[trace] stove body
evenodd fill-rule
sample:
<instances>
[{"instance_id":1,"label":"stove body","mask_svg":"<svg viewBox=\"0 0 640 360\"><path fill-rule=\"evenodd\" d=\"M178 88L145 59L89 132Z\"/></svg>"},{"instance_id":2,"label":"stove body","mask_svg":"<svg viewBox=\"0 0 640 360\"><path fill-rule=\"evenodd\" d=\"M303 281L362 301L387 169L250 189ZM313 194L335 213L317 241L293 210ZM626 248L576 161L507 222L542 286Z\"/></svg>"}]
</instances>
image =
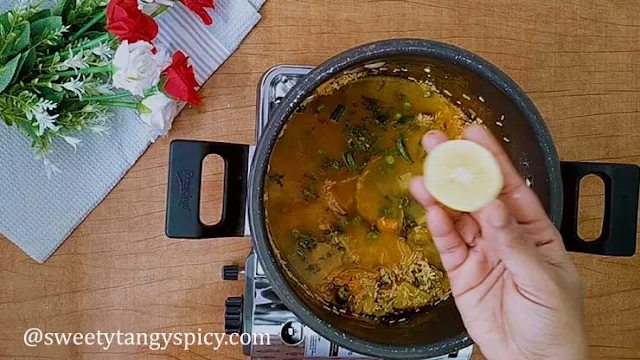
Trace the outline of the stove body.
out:
<instances>
[{"instance_id":1,"label":"stove body","mask_svg":"<svg viewBox=\"0 0 640 360\"><path fill-rule=\"evenodd\" d=\"M303 324L298 319L280 300L270 284L256 254L252 252L247 258L243 271L239 266L225 266L222 272L224 280L235 281L244 273L245 286L243 297L229 297L226 302L225 321L225 331L229 333L270 334L271 345L243 345L243 353L253 359L277 359L288 360L310 358L345 359L364 358L368 357L343 348L325 339ZM267 124L269 115L298 80L309 72L313 67L281 65L271 69L262 77L258 90L258 108L256 132L256 139L260 138L262 130ZM433 359L450 359L469 360L473 349L471 346L458 352ZM245 223L245 235L250 236L248 214ZM251 146L249 159L253 158L255 147Z\"/></svg>"}]
</instances>

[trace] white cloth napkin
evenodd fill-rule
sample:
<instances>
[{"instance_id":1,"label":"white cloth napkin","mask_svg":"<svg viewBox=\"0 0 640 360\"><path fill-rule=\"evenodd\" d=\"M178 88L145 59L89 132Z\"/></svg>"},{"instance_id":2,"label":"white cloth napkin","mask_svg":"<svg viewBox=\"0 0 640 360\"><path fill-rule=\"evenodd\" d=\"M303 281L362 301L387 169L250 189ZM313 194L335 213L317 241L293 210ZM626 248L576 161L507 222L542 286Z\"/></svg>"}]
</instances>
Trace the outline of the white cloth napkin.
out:
<instances>
[{"instance_id":1,"label":"white cloth napkin","mask_svg":"<svg viewBox=\"0 0 640 360\"><path fill-rule=\"evenodd\" d=\"M62 142L55 145L56 150L47 157L63 171L48 180L41 160L35 159L29 140L13 128L9 128L0 119L0 232L38 262L44 262L85 218L104 198L155 139L150 129L131 111L117 109L111 130L101 135L84 135L76 151ZM171 52L180 48L190 56L199 82L203 83L236 50L240 43L260 19L259 9L266 0L216 0L217 9L211 12L215 25L208 27L180 3L157 18L161 30L155 42ZM6 11L16 4L9 2L0 2L0 12Z\"/></svg>"}]
</instances>

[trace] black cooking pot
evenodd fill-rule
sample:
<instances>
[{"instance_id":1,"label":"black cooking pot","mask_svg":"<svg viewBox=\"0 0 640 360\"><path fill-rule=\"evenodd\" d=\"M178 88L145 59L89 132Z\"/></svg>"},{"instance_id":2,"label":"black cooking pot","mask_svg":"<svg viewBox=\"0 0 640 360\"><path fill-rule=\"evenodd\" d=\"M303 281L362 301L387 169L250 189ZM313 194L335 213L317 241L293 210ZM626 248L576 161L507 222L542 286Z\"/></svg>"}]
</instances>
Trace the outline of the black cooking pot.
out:
<instances>
[{"instance_id":1,"label":"black cooking pot","mask_svg":"<svg viewBox=\"0 0 640 360\"><path fill-rule=\"evenodd\" d=\"M561 162L549 133L539 113L531 101L513 80L487 61L465 50L438 42L410 39L399 39L368 44L347 51L325 62L299 81L277 108L258 142L247 187L248 145L187 141L174 141L171 145L166 232L172 238L209 238L242 236L244 229L245 201L248 193L248 210L253 243L273 288L286 305L305 324L330 341L359 353L381 358L418 359L450 353L472 344L452 299L410 317L407 321L390 324L373 324L344 317L323 307L300 288L277 256L265 225L263 192L270 154L285 123L307 97L320 85L344 73L378 67L382 61L391 75L429 80L473 117L479 117L499 139L505 139L504 146L519 171L526 177L541 200L549 216L562 233L567 249L571 251L616 256L632 256L635 251L640 172L638 166L617 164ZM199 213L200 185L202 161L208 154L217 154L226 161L225 193L222 219L218 225L208 226L201 224ZM594 174L605 182L605 208L602 235L594 241L585 242L577 234L577 223L579 182L586 174Z\"/></svg>"}]
</instances>

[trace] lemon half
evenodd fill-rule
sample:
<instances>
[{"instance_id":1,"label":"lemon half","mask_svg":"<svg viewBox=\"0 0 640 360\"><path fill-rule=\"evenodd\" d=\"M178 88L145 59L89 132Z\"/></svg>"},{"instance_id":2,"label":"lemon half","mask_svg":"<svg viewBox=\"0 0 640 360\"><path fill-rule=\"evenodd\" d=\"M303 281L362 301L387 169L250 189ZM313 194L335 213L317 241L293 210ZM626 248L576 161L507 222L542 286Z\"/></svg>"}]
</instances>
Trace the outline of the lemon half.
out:
<instances>
[{"instance_id":1,"label":"lemon half","mask_svg":"<svg viewBox=\"0 0 640 360\"><path fill-rule=\"evenodd\" d=\"M465 140L452 140L441 144L428 154L424 164L424 180L426 188L435 199L444 205L452 209L465 212L472 212L480 209L488 204L500 194L504 183L502 172L499 164L491 152L485 148L471 141Z\"/></svg>"}]
</instances>

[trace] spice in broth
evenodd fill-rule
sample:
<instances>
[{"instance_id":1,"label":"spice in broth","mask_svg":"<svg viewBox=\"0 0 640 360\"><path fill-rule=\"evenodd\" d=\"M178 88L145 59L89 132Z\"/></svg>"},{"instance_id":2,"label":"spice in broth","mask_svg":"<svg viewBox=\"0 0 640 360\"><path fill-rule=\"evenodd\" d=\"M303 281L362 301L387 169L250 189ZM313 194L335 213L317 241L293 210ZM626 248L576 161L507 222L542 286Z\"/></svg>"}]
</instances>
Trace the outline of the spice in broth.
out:
<instances>
[{"instance_id":1,"label":"spice in broth","mask_svg":"<svg viewBox=\"0 0 640 360\"><path fill-rule=\"evenodd\" d=\"M428 86L403 78L387 76L373 76L357 79L329 93L314 97L301 112L295 113L285 127L272 152L265 190L266 218L272 241L296 275L319 298L356 316L375 318L412 311L445 300L450 294L449 283L426 225L425 211L409 194L408 185L412 176L421 174L426 153L420 143L423 135L431 129L444 130L450 138L459 138L466 122L464 114L447 99Z\"/></svg>"}]
</instances>

